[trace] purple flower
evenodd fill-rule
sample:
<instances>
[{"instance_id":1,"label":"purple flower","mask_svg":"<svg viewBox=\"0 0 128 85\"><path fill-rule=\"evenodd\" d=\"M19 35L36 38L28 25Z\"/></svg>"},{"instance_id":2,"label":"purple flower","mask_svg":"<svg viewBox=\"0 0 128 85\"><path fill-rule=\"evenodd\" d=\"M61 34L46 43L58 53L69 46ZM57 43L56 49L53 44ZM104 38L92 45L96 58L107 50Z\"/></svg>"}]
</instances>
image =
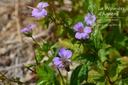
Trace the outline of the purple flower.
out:
<instances>
[{"instance_id":1,"label":"purple flower","mask_svg":"<svg viewBox=\"0 0 128 85\"><path fill-rule=\"evenodd\" d=\"M74 30L78 32L75 34L75 38L80 39L88 39L89 37L89 33L91 32L91 28L88 26L87 25L84 29L84 26L82 22L78 22L74 27Z\"/></svg>"},{"instance_id":2,"label":"purple flower","mask_svg":"<svg viewBox=\"0 0 128 85\"><path fill-rule=\"evenodd\" d=\"M60 48L62 49L59 49L58 53L60 57L55 57L53 60L54 64L57 66L59 67L57 68L64 68L66 66L64 65L69 65L71 62L72 61L67 58L70 58L72 56L72 52L69 50L65 50L64 48Z\"/></svg>"},{"instance_id":3,"label":"purple flower","mask_svg":"<svg viewBox=\"0 0 128 85\"><path fill-rule=\"evenodd\" d=\"M32 16L33 16L38 19L42 18L40 17L44 18L47 14L47 12L44 8L48 6L49 6L49 4L45 2L40 2L37 6L37 7L32 10Z\"/></svg>"},{"instance_id":4,"label":"purple flower","mask_svg":"<svg viewBox=\"0 0 128 85\"><path fill-rule=\"evenodd\" d=\"M93 22L95 25L96 16L89 13L88 13L86 17L84 18L84 22L85 21L87 25L92 25Z\"/></svg>"},{"instance_id":5,"label":"purple flower","mask_svg":"<svg viewBox=\"0 0 128 85\"><path fill-rule=\"evenodd\" d=\"M21 34L23 32L27 32L31 30L32 28L36 26L36 24L33 24L29 25L29 26L24 28L20 30Z\"/></svg>"}]
</instances>

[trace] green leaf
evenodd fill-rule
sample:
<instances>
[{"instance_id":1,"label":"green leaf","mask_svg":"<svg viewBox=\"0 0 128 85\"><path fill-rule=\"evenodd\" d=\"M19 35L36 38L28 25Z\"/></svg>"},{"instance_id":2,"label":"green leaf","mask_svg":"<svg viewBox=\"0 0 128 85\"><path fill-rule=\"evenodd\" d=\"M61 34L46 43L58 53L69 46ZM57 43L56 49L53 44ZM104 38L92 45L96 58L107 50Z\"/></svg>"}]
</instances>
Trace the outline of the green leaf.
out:
<instances>
[{"instance_id":1,"label":"green leaf","mask_svg":"<svg viewBox=\"0 0 128 85\"><path fill-rule=\"evenodd\" d=\"M54 53L45 63L47 65L52 62L53 58L57 56L58 52L58 49L56 49Z\"/></svg>"},{"instance_id":2,"label":"green leaf","mask_svg":"<svg viewBox=\"0 0 128 85\"><path fill-rule=\"evenodd\" d=\"M53 73L53 69L52 71L51 68L47 65L45 63L43 66L46 73L47 71L47 74L49 74L51 79L54 80L55 76L54 71Z\"/></svg>"},{"instance_id":3,"label":"green leaf","mask_svg":"<svg viewBox=\"0 0 128 85\"><path fill-rule=\"evenodd\" d=\"M101 82L101 79L99 80L100 77L102 78L104 78L100 76L104 76L103 75L103 74L97 72L97 70L91 69L90 68L88 75L88 82L96 82L94 83L99 82ZM93 68L93 67L92 66L92 68Z\"/></svg>"},{"instance_id":4,"label":"green leaf","mask_svg":"<svg viewBox=\"0 0 128 85\"><path fill-rule=\"evenodd\" d=\"M109 77L111 81L114 81L118 78L118 74L117 70L118 64L115 62L111 63L110 63L109 67L107 69L108 73L108 77Z\"/></svg>"},{"instance_id":5,"label":"green leaf","mask_svg":"<svg viewBox=\"0 0 128 85\"><path fill-rule=\"evenodd\" d=\"M106 53L105 49L100 49L98 52L98 56L99 56L101 61L104 62L106 59L107 61Z\"/></svg>"},{"instance_id":6,"label":"green leaf","mask_svg":"<svg viewBox=\"0 0 128 85\"><path fill-rule=\"evenodd\" d=\"M102 26L98 27L101 29L99 30L102 30L108 27L108 23L106 24L99 24Z\"/></svg>"},{"instance_id":7,"label":"green leaf","mask_svg":"<svg viewBox=\"0 0 128 85\"><path fill-rule=\"evenodd\" d=\"M43 42L42 45L42 52L43 50L46 54L49 50L50 44L50 42Z\"/></svg>"},{"instance_id":8,"label":"green leaf","mask_svg":"<svg viewBox=\"0 0 128 85\"><path fill-rule=\"evenodd\" d=\"M45 85L45 84L47 81L42 78L40 78L36 83L36 85Z\"/></svg>"},{"instance_id":9,"label":"green leaf","mask_svg":"<svg viewBox=\"0 0 128 85\"><path fill-rule=\"evenodd\" d=\"M32 31L28 31L30 32L25 32L24 35L26 37L31 37L32 35Z\"/></svg>"},{"instance_id":10,"label":"green leaf","mask_svg":"<svg viewBox=\"0 0 128 85\"><path fill-rule=\"evenodd\" d=\"M54 71L53 71L48 65L44 64L43 65L39 67L40 66L36 66L36 71L39 77L39 79L37 83L37 84L42 85L54 85L54 84L56 85L60 85L57 79L56 79Z\"/></svg>"},{"instance_id":11,"label":"green leaf","mask_svg":"<svg viewBox=\"0 0 128 85\"><path fill-rule=\"evenodd\" d=\"M99 26L97 26L94 30L92 34L92 39L94 43L95 47L96 48L100 48L100 44L101 34L99 30Z\"/></svg>"},{"instance_id":12,"label":"green leaf","mask_svg":"<svg viewBox=\"0 0 128 85\"><path fill-rule=\"evenodd\" d=\"M58 44L60 47L68 48L72 49L73 47L72 43L71 43L70 39L66 39L59 41Z\"/></svg>"},{"instance_id":13,"label":"green leaf","mask_svg":"<svg viewBox=\"0 0 128 85\"><path fill-rule=\"evenodd\" d=\"M84 85L96 85L92 83L84 83L86 84L81 84Z\"/></svg>"},{"instance_id":14,"label":"green leaf","mask_svg":"<svg viewBox=\"0 0 128 85\"><path fill-rule=\"evenodd\" d=\"M80 70L82 67L82 65L78 65L80 66L77 66L73 72L72 72L70 80L70 85L78 85L77 81L78 79L78 75L80 71Z\"/></svg>"},{"instance_id":15,"label":"green leaf","mask_svg":"<svg viewBox=\"0 0 128 85\"><path fill-rule=\"evenodd\" d=\"M99 16L97 20L97 23L99 23L99 29L102 30L106 28L110 22L112 20L108 17L104 16ZM100 13L99 12L99 14L100 14Z\"/></svg>"},{"instance_id":16,"label":"green leaf","mask_svg":"<svg viewBox=\"0 0 128 85\"><path fill-rule=\"evenodd\" d=\"M47 77L47 73L44 71L42 67L36 66L36 71L39 77Z\"/></svg>"},{"instance_id":17,"label":"green leaf","mask_svg":"<svg viewBox=\"0 0 128 85\"><path fill-rule=\"evenodd\" d=\"M43 56L42 53L37 53L36 58L38 63L44 58L44 54Z\"/></svg>"},{"instance_id":18,"label":"green leaf","mask_svg":"<svg viewBox=\"0 0 128 85\"><path fill-rule=\"evenodd\" d=\"M74 58L73 60L85 63L86 62L93 63L97 61L98 57L96 55L90 54L83 54L85 53L81 54ZM89 63L89 65L90 65L90 64Z\"/></svg>"},{"instance_id":19,"label":"green leaf","mask_svg":"<svg viewBox=\"0 0 128 85\"><path fill-rule=\"evenodd\" d=\"M36 56L38 62L39 62L43 59L45 55L47 56L48 51L53 49L57 44L55 43L46 42L42 42L40 45L40 49L39 47L37 51L38 51L38 52Z\"/></svg>"},{"instance_id":20,"label":"green leaf","mask_svg":"<svg viewBox=\"0 0 128 85\"><path fill-rule=\"evenodd\" d=\"M54 43L51 43L50 48L51 51L54 47L55 49L55 46L58 44L56 42L52 42Z\"/></svg>"},{"instance_id":21,"label":"green leaf","mask_svg":"<svg viewBox=\"0 0 128 85\"><path fill-rule=\"evenodd\" d=\"M85 65L80 65L76 67L71 76L70 83L70 85L79 85L85 80L87 80L88 76L88 65L84 64ZM90 64L89 62L88 64Z\"/></svg>"},{"instance_id":22,"label":"green leaf","mask_svg":"<svg viewBox=\"0 0 128 85\"><path fill-rule=\"evenodd\" d=\"M95 85L106 85L106 81L102 81L104 82L97 82L97 84Z\"/></svg>"},{"instance_id":23,"label":"green leaf","mask_svg":"<svg viewBox=\"0 0 128 85\"><path fill-rule=\"evenodd\" d=\"M102 76L97 79L94 79L98 82L104 82L105 80L105 76L104 75Z\"/></svg>"},{"instance_id":24,"label":"green leaf","mask_svg":"<svg viewBox=\"0 0 128 85\"><path fill-rule=\"evenodd\" d=\"M63 26L58 26L58 28L55 32L55 34L58 36L62 36L60 37L64 36L63 33L64 31Z\"/></svg>"},{"instance_id":25,"label":"green leaf","mask_svg":"<svg viewBox=\"0 0 128 85\"><path fill-rule=\"evenodd\" d=\"M79 75L78 73L79 82L81 83L85 80L87 80L88 76L88 69L87 65L84 64L80 70Z\"/></svg>"},{"instance_id":26,"label":"green leaf","mask_svg":"<svg viewBox=\"0 0 128 85\"><path fill-rule=\"evenodd\" d=\"M29 68L33 66L33 64L26 64L25 66Z\"/></svg>"},{"instance_id":27,"label":"green leaf","mask_svg":"<svg viewBox=\"0 0 128 85\"><path fill-rule=\"evenodd\" d=\"M119 73L122 75L122 79L127 79L128 81L128 67L123 68L125 69L121 69L123 70Z\"/></svg>"},{"instance_id":28,"label":"green leaf","mask_svg":"<svg viewBox=\"0 0 128 85\"><path fill-rule=\"evenodd\" d=\"M78 14L80 15L77 15L73 21L72 25L73 24L74 25L78 23L79 22L83 22L84 19L84 15L82 14ZM83 24L84 24L85 23L83 23Z\"/></svg>"},{"instance_id":29,"label":"green leaf","mask_svg":"<svg viewBox=\"0 0 128 85\"><path fill-rule=\"evenodd\" d=\"M88 11L92 14L94 14L95 9L96 11L96 6L93 0L88 0L89 5L88 6Z\"/></svg>"},{"instance_id":30,"label":"green leaf","mask_svg":"<svg viewBox=\"0 0 128 85\"><path fill-rule=\"evenodd\" d=\"M104 75L104 70L106 70L106 68L104 67L102 62L98 60L98 61L93 64L93 69L99 73L100 75Z\"/></svg>"}]
</instances>

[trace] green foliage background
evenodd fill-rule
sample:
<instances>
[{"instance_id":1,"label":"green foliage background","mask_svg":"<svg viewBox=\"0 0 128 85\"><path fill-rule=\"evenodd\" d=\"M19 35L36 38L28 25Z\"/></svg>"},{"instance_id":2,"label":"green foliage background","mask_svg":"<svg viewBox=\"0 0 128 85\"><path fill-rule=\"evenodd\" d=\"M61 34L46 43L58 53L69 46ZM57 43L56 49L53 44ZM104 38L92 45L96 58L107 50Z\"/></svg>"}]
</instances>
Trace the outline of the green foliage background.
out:
<instances>
[{"instance_id":1,"label":"green foliage background","mask_svg":"<svg viewBox=\"0 0 128 85\"><path fill-rule=\"evenodd\" d=\"M63 10L61 9L64 5L64 0L56 0L59 2L58 5L54 5L54 0L41 0L38 2L43 1L45 1L51 4L48 8L49 11L49 15L47 17L43 19L38 21L39 23L47 28L49 24L50 23L54 22L56 26L56 28L55 32L58 37L61 38L61 41L55 41L56 45L52 50L56 52L55 53L52 57L51 56L47 62L52 61L52 60L57 54L57 48L63 47L69 49L73 50L72 62L79 63L80 65L75 68L72 73L69 82L65 85L127 85L128 79L128 74L127 70L128 62L127 64L128 56L128 20L127 11L128 11L127 7L128 1L124 0L71 0L73 4L68 7L73 10L69 11ZM96 21L96 25L92 25L92 32L90 36L90 39L86 40L79 40L75 39L74 34L75 36L75 31L73 30L73 26L77 23L81 21L86 26L84 22L84 17L88 14L86 13L91 13L95 15L96 15L97 20ZM51 80L52 84L46 84L47 85L56 85L60 84L58 82L62 83L60 79L61 78L55 78L55 74L50 74L52 75ZM46 52L50 50L51 49L43 49L46 47L51 47L50 43L49 45L44 43L46 45L42 45L43 50L39 49L40 50ZM50 75L45 72L39 70L41 70L38 66L37 68L37 72L39 75L44 74ZM121 7L125 9L123 10L124 9L118 10L109 10L106 8L118 8ZM43 78L41 77L38 82L37 85L46 85L44 84L46 83L41 84L45 80L39 81ZM107 13L116 13L119 15L113 15L107 16ZM39 56L40 60L39 61L43 59L43 57ZM46 82L50 83L48 78L45 82ZM47 66L50 63L47 63L46 68ZM58 80L57 84L55 81L57 81Z\"/></svg>"},{"instance_id":2,"label":"green foliage background","mask_svg":"<svg viewBox=\"0 0 128 85\"><path fill-rule=\"evenodd\" d=\"M48 15L46 17L39 20L35 20L35 22L43 27L43 29L47 29L51 23L54 23L56 29L52 29L57 38L53 41L46 41L36 42L39 46L37 49L37 53L35 58L36 62L36 64L30 65L26 65L27 69L28 68L34 67L38 79L36 83L38 85L128 85L128 30L128 15L127 17L128 11L128 1L126 0L71 0L72 4L68 5L65 5L64 0L56 0L59 4L55 5L55 0L42 0L38 0L37 4L40 2L49 2L49 6L45 8L48 12ZM62 47L66 49L70 49L72 51L73 55L71 59L72 61L70 67L75 67L75 69L72 69L70 78L67 77L69 76L64 76L62 72L61 71L65 69L60 69L54 66L52 61L54 57L58 56L58 49ZM84 18L87 14L88 13L92 13L90 14L96 15L96 25L91 25L92 31L89 36L89 39L85 40L80 39L80 40L76 39L75 37L75 33L76 33L73 28L73 26L79 22L83 22L85 27L86 26L87 26L85 22L84 23ZM13 82L17 82L20 85L22 85L22 82L19 82L19 79L14 79ZM49 59L42 63L41 61L46 57ZM7 77L4 76L4 77L0 75L1 80L2 79ZM53 55L49 55L49 52L53 53L51 54ZM110 11L109 8L114 8ZM62 8L66 8L65 10ZM74 65L77 64L79 65Z\"/></svg>"}]
</instances>

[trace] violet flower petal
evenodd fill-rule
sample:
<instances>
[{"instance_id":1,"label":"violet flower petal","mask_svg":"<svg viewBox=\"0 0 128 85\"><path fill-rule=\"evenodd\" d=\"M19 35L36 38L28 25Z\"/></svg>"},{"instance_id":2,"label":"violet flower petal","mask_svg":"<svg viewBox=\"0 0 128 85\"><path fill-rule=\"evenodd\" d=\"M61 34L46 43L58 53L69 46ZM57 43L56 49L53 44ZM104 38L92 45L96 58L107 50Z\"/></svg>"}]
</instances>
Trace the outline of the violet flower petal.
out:
<instances>
[{"instance_id":1,"label":"violet flower petal","mask_svg":"<svg viewBox=\"0 0 128 85\"><path fill-rule=\"evenodd\" d=\"M92 27L86 26L84 29L85 34L86 33L90 33L92 31L91 28Z\"/></svg>"},{"instance_id":2,"label":"violet flower petal","mask_svg":"<svg viewBox=\"0 0 128 85\"><path fill-rule=\"evenodd\" d=\"M21 34L23 32L28 32L29 31L37 25L35 24L30 24L29 26L24 28L20 30Z\"/></svg>"},{"instance_id":3,"label":"violet flower petal","mask_svg":"<svg viewBox=\"0 0 128 85\"><path fill-rule=\"evenodd\" d=\"M33 14L31 15L38 19L40 19L39 13L41 12L39 10L35 8L36 9L33 9L31 13Z\"/></svg>"},{"instance_id":4,"label":"violet flower petal","mask_svg":"<svg viewBox=\"0 0 128 85\"><path fill-rule=\"evenodd\" d=\"M56 56L53 60L54 64L58 66L58 65L62 63L62 62L61 58L57 57Z\"/></svg>"},{"instance_id":5,"label":"violet flower petal","mask_svg":"<svg viewBox=\"0 0 128 85\"><path fill-rule=\"evenodd\" d=\"M59 59L59 57L55 57L53 60L54 64L57 66L59 67L57 68L64 68L64 62L68 63L69 65L71 62L72 61L67 59L70 58L72 56L72 52L69 50L65 50L64 48L60 48L62 49L59 49L58 53L60 57Z\"/></svg>"},{"instance_id":6,"label":"violet flower petal","mask_svg":"<svg viewBox=\"0 0 128 85\"><path fill-rule=\"evenodd\" d=\"M66 50L65 54L65 58L67 58L67 59L71 57L72 56L72 52L70 50Z\"/></svg>"},{"instance_id":7,"label":"violet flower petal","mask_svg":"<svg viewBox=\"0 0 128 85\"><path fill-rule=\"evenodd\" d=\"M33 16L38 19L40 19L42 17L43 18L47 15L47 11L44 9L41 10L41 11L35 8L34 10L33 8L32 15Z\"/></svg>"},{"instance_id":8,"label":"violet flower petal","mask_svg":"<svg viewBox=\"0 0 128 85\"><path fill-rule=\"evenodd\" d=\"M43 8L49 6L49 4L45 2L40 2L37 6L37 8L34 8L31 13L33 14L31 15L38 19L43 18L48 14L46 10Z\"/></svg>"},{"instance_id":9,"label":"violet flower petal","mask_svg":"<svg viewBox=\"0 0 128 85\"><path fill-rule=\"evenodd\" d=\"M83 40L84 38L84 40L89 38L89 35L87 33L83 33L81 34L82 38Z\"/></svg>"},{"instance_id":10,"label":"violet flower petal","mask_svg":"<svg viewBox=\"0 0 128 85\"><path fill-rule=\"evenodd\" d=\"M60 48L62 49L59 49L58 53L61 58L63 58L65 56L66 50L64 48Z\"/></svg>"},{"instance_id":11,"label":"violet flower petal","mask_svg":"<svg viewBox=\"0 0 128 85\"><path fill-rule=\"evenodd\" d=\"M45 7L49 6L50 5L46 2L40 2L37 6L37 8L42 9Z\"/></svg>"},{"instance_id":12,"label":"violet flower petal","mask_svg":"<svg viewBox=\"0 0 128 85\"><path fill-rule=\"evenodd\" d=\"M96 17L96 16L89 13L88 13L86 17L84 18L84 22L85 21L87 25L92 25L92 23L95 23Z\"/></svg>"},{"instance_id":13,"label":"violet flower petal","mask_svg":"<svg viewBox=\"0 0 128 85\"><path fill-rule=\"evenodd\" d=\"M67 60L70 65L71 61L72 60Z\"/></svg>"},{"instance_id":14,"label":"violet flower petal","mask_svg":"<svg viewBox=\"0 0 128 85\"><path fill-rule=\"evenodd\" d=\"M82 22L78 22L74 27L74 28L75 31L79 31L79 28L84 28L84 26Z\"/></svg>"},{"instance_id":15,"label":"violet flower petal","mask_svg":"<svg viewBox=\"0 0 128 85\"><path fill-rule=\"evenodd\" d=\"M23 32L27 32L29 30L26 28L24 28L20 30L21 34Z\"/></svg>"},{"instance_id":16,"label":"violet flower petal","mask_svg":"<svg viewBox=\"0 0 128 85\"><path fill-rule=\"evenodd\" d=\"M75 35L75 38L80 39L82 38L81 33L77 32Z\"/></svg>"},{"instance_id":17,"label":"violet flower petal","mask_svg":"<svg viewBox=\"0 0 128 85\"><path fill-rule=\"evenodd\" d=\"M58 68L64 68L64 66L61 62L58 66Z\"/></svg>"},{"instance_id":18,"label":"violet flower petal","mask_svg":"<svg viewBox=\"0 0 128 85\"><path fill-rule=\"evenodd\" d=\"M64 48L60 48L62 49L59 49L58 53L61 58L63 59L67 59L71 57L72 56L72 52L69 50L65 50Z\"/></svg>"},{"instance_id":19,"label":"violet flower petal","mask_svg":"<svg viewBox=\"0 0 128 85\"><path fill-rule=\"evenodd\" d=\"M47 12L44 8L38 15L38 16L44 18L47 14Z\"/></svg>"}]
</instances>

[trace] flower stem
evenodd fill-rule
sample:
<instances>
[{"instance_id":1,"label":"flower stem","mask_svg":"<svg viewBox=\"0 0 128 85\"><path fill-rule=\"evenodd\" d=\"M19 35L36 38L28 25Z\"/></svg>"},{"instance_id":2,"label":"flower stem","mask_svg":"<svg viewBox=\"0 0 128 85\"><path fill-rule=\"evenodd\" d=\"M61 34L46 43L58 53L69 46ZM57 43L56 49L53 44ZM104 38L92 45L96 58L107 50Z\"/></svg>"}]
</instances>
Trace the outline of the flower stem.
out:
<instances>
[{"instance_id":1,"label":"flower stem","mask_svg":"<svg viewBox=\"0 0 128 85\"><path fill-rule=\"evenodd\" d=\"M35 51L33 50L35 58L36 64L37 65L39 65L36 55Z\"/></svg>"},{"instance_id":2,"label":"flower stem","mask_svg":"<svg viewBox=\"0 0 128 85\"><path fill-rule=\"evenodd\" d=\"M40 46L37 41L32 37L34 36L31 36L32 40L40 47Z\"/></svg>"},{"instance_id":3,"label":"flower stem","mask_svg":"<svg viewBox=\"0 0 128 85\"><path fill-rule=\"evenodd\" d=\"M67 85L68 85L68 72L66 72L67 79L66 84Z\"/></svg>"},{"instance_id":4,"label":"flower stem","mask_svg":"<svg viewBox=\"0 0 128 85\"><path fill-rule=\"evenodd\" d=\"M6 79L10 84L10 82L14 82L18 84L18 85L22 85L24 83L18 80L13 78L9 78L5 76L1 71L0 73L0 79L3 79L1 78Z\"/></svg>"},{"instance_id":5,"label":"flower stem","mask_svg":"<svg viewBox=\"0 0 128 85\"><path fill-rule=\"evenodd\" d=\"M39 64L37 59L36 56L34 49L33 51L35 56L36 64L38 65ZM40 47L40 46L37 41L32 37L34 36L31 36L31 37L36 44Z\"/></svg>"},{"instance_id":6,"label":"flower stem","mask_svg":"<svg viewBox=\"0 0 128 85\"><path fill-rule=\"evenodd\" d=\"M57 69L61 77L63 84L64 85L65 85L63 77L58 67Z\"/></svg>"},{"instance_id":7,"label":"flower stem","mask_svg":"<svg viewBox=\"0 0 128 85\"><path fill-rule=\"evenodd\" d=\"M36 72L28 67L24 65L22 66L24 66L33 73L37 74L36 73Z\"/></svg>"}]
</instances>

